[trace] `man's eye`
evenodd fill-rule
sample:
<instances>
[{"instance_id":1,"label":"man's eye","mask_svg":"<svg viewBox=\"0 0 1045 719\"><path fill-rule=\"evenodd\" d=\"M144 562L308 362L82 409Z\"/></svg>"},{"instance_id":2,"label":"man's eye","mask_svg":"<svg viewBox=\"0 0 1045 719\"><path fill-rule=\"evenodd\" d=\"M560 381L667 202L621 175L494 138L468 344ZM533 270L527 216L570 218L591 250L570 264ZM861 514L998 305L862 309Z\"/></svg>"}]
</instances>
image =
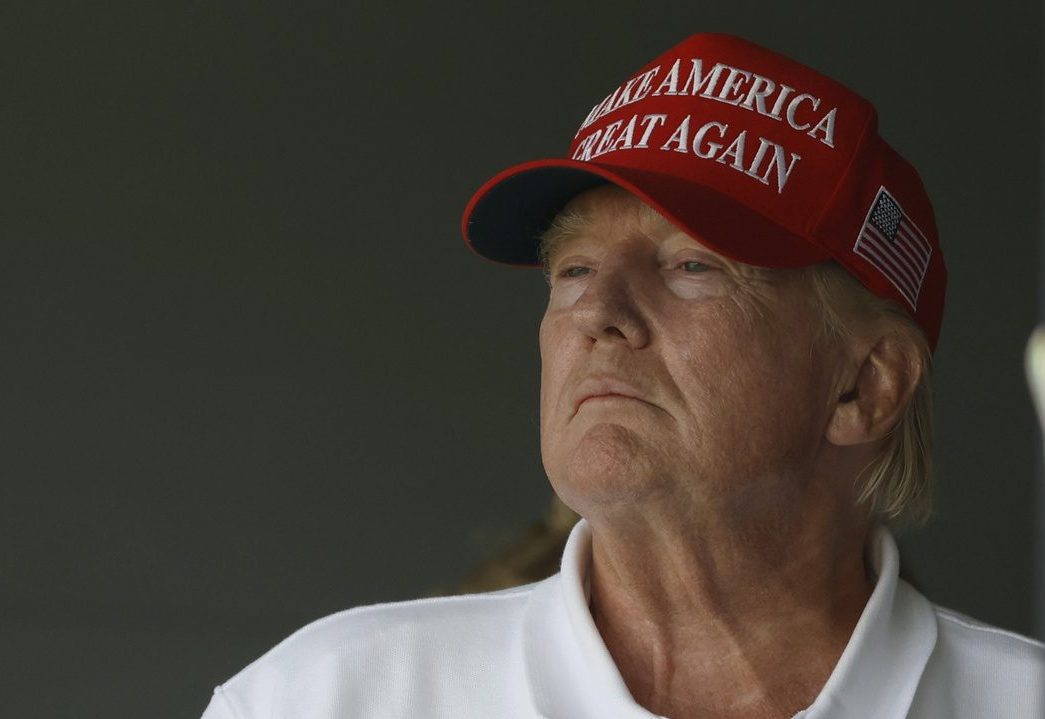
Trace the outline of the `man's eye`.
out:
<instances>
[{"instance_id":1,"label":"man's eye","mask_svg":"<svg viewBox=\"0 0 1045 719\"><path fill-rule=\"evenodd\" d=\"M581 276L589 272L590 268L583 266L569 266L560 271L560 276L564 277L573 278Z\"/></svg>"},{"instance_id":2,"label":"man's eye","mask_svg":"<svg viewBox=\"0 0 1045 719\"><path fill-rule=\"evenodd\" d=\"M676 268L682 270L687 273L697 273L706 272L712 268L708 265L699 261L684 261L675 266Z\"/></svg>"}]
</instances>

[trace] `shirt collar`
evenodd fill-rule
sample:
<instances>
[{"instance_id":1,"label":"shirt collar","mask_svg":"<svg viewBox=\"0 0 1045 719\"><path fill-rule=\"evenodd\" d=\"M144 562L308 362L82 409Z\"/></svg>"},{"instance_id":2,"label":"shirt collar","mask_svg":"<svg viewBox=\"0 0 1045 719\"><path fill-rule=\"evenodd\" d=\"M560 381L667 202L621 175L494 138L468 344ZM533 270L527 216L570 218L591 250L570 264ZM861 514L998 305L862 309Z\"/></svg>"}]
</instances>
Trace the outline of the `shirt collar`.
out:
<instances>
[{"instance_id":1,"label":"shirt collar","mask_svg":"<svg viewBox=\"0 0 1045 719\"><path fill-rule=\"evenodd\" d=\"M591 528L583 518L573 529L565 546L560 573L534 587L527 610L524 632L526 668L536 709L548 719L651 719L655 716L634 701L595 625L590 612L588 571L591 560ZM926 663L936 643L936 622L930 603L899 577L899 557L895 541L885 528L877 528L872 535L870 559L878 578L871 596L838 663L814 703L795 719L900 719L906 715Z\"/></svg>"}]
</instances>

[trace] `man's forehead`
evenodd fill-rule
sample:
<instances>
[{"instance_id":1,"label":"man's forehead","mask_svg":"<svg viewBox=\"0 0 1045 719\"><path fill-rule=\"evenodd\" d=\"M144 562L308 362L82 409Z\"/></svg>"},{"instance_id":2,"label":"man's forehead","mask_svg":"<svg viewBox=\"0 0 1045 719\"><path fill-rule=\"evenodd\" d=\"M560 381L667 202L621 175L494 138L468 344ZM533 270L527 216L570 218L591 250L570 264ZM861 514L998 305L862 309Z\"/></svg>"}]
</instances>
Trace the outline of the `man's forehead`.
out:
<instances>
[{"instance_id":1,"label":"man's forehead","mask_svg":"<svg viewBox=\"0 0 1045 719\"><path fill-rule=\"evenodd\" d=\"M651 206L635 195L613 184L606 184L582 192L569 201L560 214L570 214L589 224L603 221L612 222L624 219L637 220L643 223L667 228L672 227L671 223Z\"/></svg>"},{"instance_id":2,"label":"man's forehead","mask_svg":"<svg viewBox=\"0 0 1045 719\"><path fill-rule=\"evenodd\" d=\"M693 245L714 253L714 249L697 237L681 229L637 196L613 184L607 184L586 191L577 195L559 212L541 238L541 255L546 263L566 248L585 241L598 242L619 229L654 239L662 244L685 246Z\"/></svg>"},{"instance_id":3,"label":"man's forehead","mask_svg":"<svg viewBox=\"0 0 1045 719\"><path fill-rule=\"evenodd\" d=\"M608 230L623 227L646 234L661 236L678 235L681 239L689 237L653 208L634 195L614 185L607 184L581 193L568 202L564 208L558 213L541 239L543 255L549 257L568 244L583 239L596 240Z\"/></svg>"}]
</instances>

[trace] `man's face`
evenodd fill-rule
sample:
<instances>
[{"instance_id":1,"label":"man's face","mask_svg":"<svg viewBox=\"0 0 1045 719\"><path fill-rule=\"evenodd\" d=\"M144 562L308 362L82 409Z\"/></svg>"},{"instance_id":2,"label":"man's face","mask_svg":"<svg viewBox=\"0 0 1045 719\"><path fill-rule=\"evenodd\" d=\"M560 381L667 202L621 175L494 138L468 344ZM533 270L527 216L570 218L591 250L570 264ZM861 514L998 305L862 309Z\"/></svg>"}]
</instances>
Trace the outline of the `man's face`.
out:
<instances>
[{"instance_id":1,"label":"man's face","mask_svg":"<svg viewBox=\"0 0 1045 719\"><path fill-rule=\"evenodd\" d=\"M836 398L838 352L818 339L822 320L805 273L795 270L766 270L728 260L671 225L636 198L614 186L604 186L579 195L565 210L582 218L553 248L549 264L551 283L548 307L541 323L541 438L544 466L559 496L581 514L644 506L683 513L718 507L750 512L785 501L801 489L824 442L824 431Z\"/></svg>"}]
</instances>

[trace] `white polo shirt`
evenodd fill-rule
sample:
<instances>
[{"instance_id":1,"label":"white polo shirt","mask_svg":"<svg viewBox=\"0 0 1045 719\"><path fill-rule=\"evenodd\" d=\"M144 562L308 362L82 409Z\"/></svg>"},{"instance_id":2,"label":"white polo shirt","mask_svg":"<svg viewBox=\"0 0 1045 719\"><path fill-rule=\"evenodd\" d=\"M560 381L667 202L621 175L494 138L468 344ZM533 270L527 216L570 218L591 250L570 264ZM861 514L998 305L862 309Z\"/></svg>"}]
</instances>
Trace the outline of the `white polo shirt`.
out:
<instances>
[{"instance_id":1,"label":"white polo shirt","mask_svg":"<svg viewBox=\"0 0 1045 719\"><path fill-rule=\"evenodd\" d=\"M401 719L652 719L656 717L633 700L595 626L588 607L587 575L591 557L591 529L583 519L568 537L560 573L540 582L499 592L358 607L318 621L301 629L217 689L203 719ZM875 589L835 669L813 704L795 717L802 719L1045 719L1045 647L1040 643L934 606L898 576L899 562L895 541L881 528L873 537L872 563L878 576Z\"/></svg>"}]
</instances>

